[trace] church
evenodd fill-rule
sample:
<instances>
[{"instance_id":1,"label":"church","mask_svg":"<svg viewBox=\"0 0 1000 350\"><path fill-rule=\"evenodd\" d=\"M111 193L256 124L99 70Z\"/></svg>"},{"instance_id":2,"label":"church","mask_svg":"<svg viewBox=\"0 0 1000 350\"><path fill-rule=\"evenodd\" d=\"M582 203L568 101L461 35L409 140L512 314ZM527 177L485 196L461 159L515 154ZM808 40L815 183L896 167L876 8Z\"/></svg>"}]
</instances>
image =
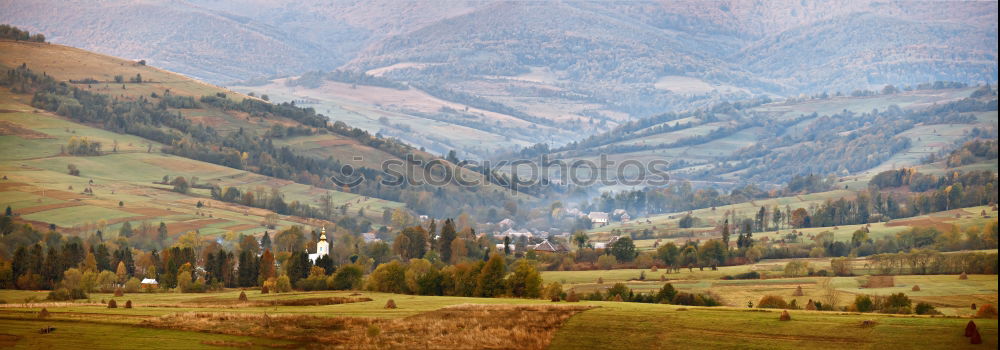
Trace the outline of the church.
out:
<instances>
[{"instance_id":1,"label":"church","mask_svg":"<svg viewBox=\"0 0 1000 350\"><path fill-rule=\"evenodd\" d=\"M321 235L316 245L316 253L309 254L309 259L315 264L317 260L322 256L325 256L329 254L329 249L330 245L326 237L325 230L324 226L321 231Z\"/></svg>"}]
</instances>

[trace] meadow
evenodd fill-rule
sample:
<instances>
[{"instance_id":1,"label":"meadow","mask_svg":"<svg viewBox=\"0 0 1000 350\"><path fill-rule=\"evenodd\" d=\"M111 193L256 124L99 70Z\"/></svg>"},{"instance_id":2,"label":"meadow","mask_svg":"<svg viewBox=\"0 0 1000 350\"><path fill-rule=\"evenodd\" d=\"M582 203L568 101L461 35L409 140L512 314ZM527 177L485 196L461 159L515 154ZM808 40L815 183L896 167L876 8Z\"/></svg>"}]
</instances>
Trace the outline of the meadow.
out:
<instances>
[{"instance_id":1,"label":"meadow","mask_svg":"<svg viewBox=\"0 0 1000 350\"><path fill-rule=\"evenodd\" d=\"M961 336L968 318L887 315L791 310L792 321L778 322L778 310L749 309L742 307L702 307L593 301L555 303L536 299L438 297L362 292L298 292L267 295L248 289L248 303L238 302L239 290L198 294L164 293L130 293L115 299L111 294L91 293L91 300L74 303L47 303L17 304L19 300L41 298L44 292L2 290L0 298L11 304L0 305L0 344L17 348L90 344L97 347L165 349L223 347L310 347L320 342L326 346L351 348L412 347L438 348L449 344L463 348L479 348L486 346L565 349L586 347L627 349L712 347L793 348L810 347L833 348L964 348L969 340ZM369 298L373 300L333 305L305 306L243 306L257 303L322 297ZM986 346L996 346L997 320L975 319ZM99 301L117 299L119 308L109 309ZM51 334L38 334L41 327L56 327ZM382 307L392 298L399 308L389 309ZM427 336L422 340L406 336L406 331ZM133 301L133 309L122 309L124 299ZM41 320L38 315L43 306L49 315ZM552 315L556 322L539 319L543 315ZM287 328L287 322L296 322L295 328ZM244 330L257 330L247 336Z\"/></svg>"}]
</instances>

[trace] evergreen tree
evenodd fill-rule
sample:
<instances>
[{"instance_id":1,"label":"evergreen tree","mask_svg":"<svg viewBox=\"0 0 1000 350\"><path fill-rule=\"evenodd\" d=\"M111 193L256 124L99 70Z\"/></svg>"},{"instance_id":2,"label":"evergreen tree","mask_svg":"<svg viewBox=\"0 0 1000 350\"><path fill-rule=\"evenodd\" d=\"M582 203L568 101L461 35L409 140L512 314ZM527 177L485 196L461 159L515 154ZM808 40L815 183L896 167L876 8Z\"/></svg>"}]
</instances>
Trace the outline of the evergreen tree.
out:
<instances>
[{"instance_id":1,"label":"evergreen tree","mask_svg":"<svg viewBox=\"0 0 1000 350\"><path fill-rule=\"evenodd\" d=\"M440 237L438 241L439 250L441 257L441 261L446 262L450 262L452 259L452 248L451 250L452 242L457 238L457 234L453 220L447 218L441 230Z\"/></svg>"}]
</instances>

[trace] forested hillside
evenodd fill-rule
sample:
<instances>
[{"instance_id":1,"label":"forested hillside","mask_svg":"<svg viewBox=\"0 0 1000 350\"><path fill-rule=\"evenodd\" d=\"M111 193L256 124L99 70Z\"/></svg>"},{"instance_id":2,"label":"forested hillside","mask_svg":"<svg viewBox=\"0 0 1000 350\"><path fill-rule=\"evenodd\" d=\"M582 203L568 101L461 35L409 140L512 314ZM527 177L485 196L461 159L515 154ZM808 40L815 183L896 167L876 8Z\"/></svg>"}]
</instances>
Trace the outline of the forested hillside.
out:
<instances>
[{"instance_id":1,"label":"forested hillside","mask_svg":"<svg viewBox=\"0 0 1000 350\"><path fill-rule=\"evenodd\" d=\"M971 85L996 82L996 2L921 2L835 1L713 2L709 7L700 2L414 2L382 1L315 3L240 0L157 3L104 2L99 5L45 1L0 3L0 20L49 34L49 40L136 59L218 83L233 83L240 92L266 94L277 102L305 101L326 115L342 119L369 132L390 135L439 155L455 149L461 156L481 159L544 141L557 147L630 121L656 115L763 96L808 95L878 89L889 84L901 87L936 81L952 81ZM165 23L163 18L187 18L187 24ZM454 127L468 138L438 131Z\"/></svg>"},{"instance_id":2,"label":"forested hillside","mask_svg":"<svg viewBox=\"0 0 1000 350\"><path fill-rule=\"evenodd\" d=\"M442 160L433 169L431 161L437 158L393 139L374 135L338 121L330 121L310 108L301 108L289 103L276 104L206 85L147 66L142 62L125 61L56 45L3 41L4 60L0 62L8 68L3 84L14 93L31 95L31 105L77 121L121 133L139 136L163 145L159 151L312 186L404 203L417 212L438 215L456 215L471 210L467 205L475 202L481 216L491 207L498 210L513 193L502 186L510 181L488 174L497 185L487 180L472 188L451 183L439 187L420 182L428 175L440 176L446 167L471 179L485 177L481 174L463 169ZM314 204L303 203L299 208L285 208L280 204L268 204L267 208L283 214L295 214L307 217L325 217ZM397 159L399 164L390 174L382 166L383 161ZM340 151L314 152L316 145L338 146ZM395 179L404 186L381 186L382 179ZM432 200L446 195L462 201L442 201ZM303 138L307 142L284 142ZM373 217L381 217L382 213L367 213Z\"/></svg>"}]
</instances>

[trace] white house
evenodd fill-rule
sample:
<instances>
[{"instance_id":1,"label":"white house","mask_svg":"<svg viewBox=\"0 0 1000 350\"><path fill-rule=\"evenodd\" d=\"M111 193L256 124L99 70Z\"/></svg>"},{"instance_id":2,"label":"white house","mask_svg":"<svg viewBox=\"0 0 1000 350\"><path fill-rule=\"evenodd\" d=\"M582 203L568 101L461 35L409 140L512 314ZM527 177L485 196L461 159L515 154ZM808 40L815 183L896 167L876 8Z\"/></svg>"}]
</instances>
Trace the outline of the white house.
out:
<instances>
[{"instance_id":1,"label":"white house","mask_svg":"<svg viewBox=\"0 0 1000 350\"><path fill-rule=\"evenodd\" d=\"M316 253L312 254L309 254L309 259L315 264L318 258L329 255L329 248L330 246L327 240L325 233L325 226L322 229L320 238L316 246Z\"/></svg>"},{"instance_id":2,"label":"white house","mask_svg":"<svg viewBox=\"0 0 1000 350\"><path fill-rule=\"evenodd\" d=\"M603 226L609 222L609 218L608 213L604 212L589 212L588 217L594 225L598 225Z\"/></svg>"},{"instance_id":3,"label":"white house","mask_svg":"<svg viewBox=\"0 0 1000 350\"><path fill-rule=\"evenodd\" d=\"M499 243L495 245L495 248L497 252L504 252L504 245L503 243ZM516 244L512 243L508 245L507 246L512 254L513 253L514 253L516 249L515 250L515 245Z\"/></svg>"},{"instance_id":4,"label":"white house","mask_svg":"<svg viewBox=\"0 0 1000 350\"><path fill-rule=\"evenodd\" d=\"M594 242L593 245L594 249L606 249L608 248L620 238L620 236L613 236L606 242Z\"/></svg>"}]
</instances>

